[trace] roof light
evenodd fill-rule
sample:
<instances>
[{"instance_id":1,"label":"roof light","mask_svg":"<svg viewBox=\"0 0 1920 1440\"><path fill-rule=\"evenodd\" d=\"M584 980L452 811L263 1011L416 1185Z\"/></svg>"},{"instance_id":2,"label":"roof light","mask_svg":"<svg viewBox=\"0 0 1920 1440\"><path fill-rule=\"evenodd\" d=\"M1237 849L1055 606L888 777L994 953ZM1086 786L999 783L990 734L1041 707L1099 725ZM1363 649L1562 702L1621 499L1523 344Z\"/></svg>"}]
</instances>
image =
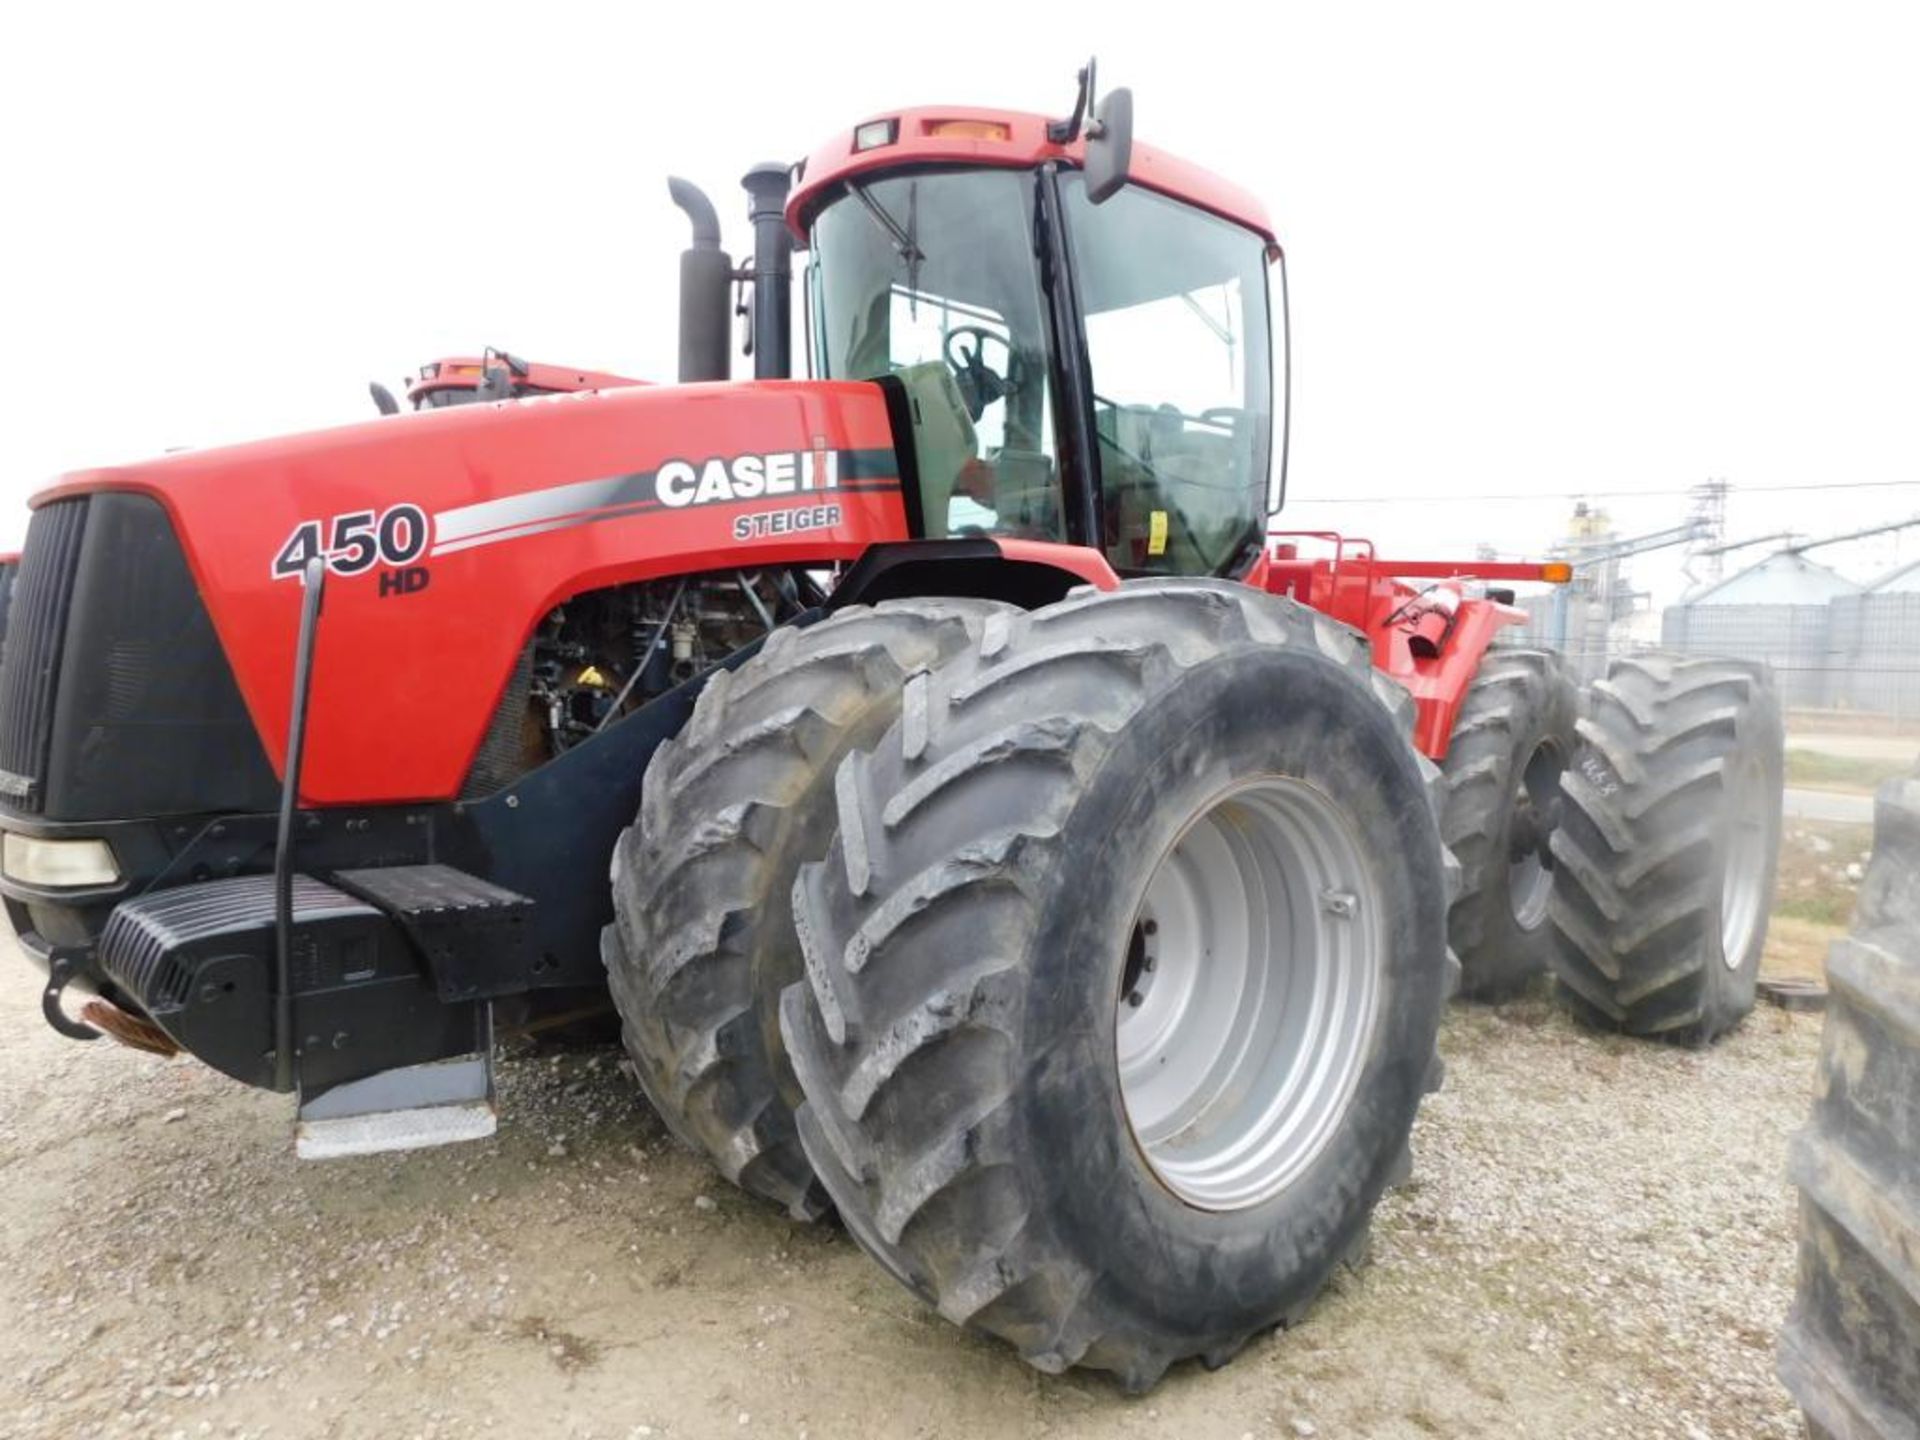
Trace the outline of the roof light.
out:
<instances>
[{"instance_id":1,"label":"roof light","mask_svg":"<svg viewBox=\"0 0 1920 1440\"><path fill-rule=\"evenodd\" d=\"M928 121L925 125L924 132L928 137L961 138L1004 142L1011 139L1011 128L1007 123L998 121L958 119Z\"/></svg>"},{"instance_id":2,"label":"roof light","mask_svg":"<svg viewBox=\"0 0 1920 1440\"><path fill-rule=\"evenodd\" d=\"M857 127L854 133L853 150L858 153L895 143L898 136L898 120L894 118L866 122Z\"/></svg>"},{"instance_id":3,"label":"roof light","mask_svg":"<svg viewBox=\"0 0 1920 1440\"><path fill-rule=\"evenodd\" d=\"M1561 584L1571 583L1572 577L1572 565L1567 562L1548 562L1540 565L1540 579L1548 583Z\"/></svg>"},{"instance_id":4,"label":"roof light","mask_svg":"<svg viewBox=\"0 0 1920 1440\"><path fill-rule=\"evenodd\" d=\"M122 877L108 842L98 839L50 840L8 832L0 849L0 867L8 878L24 884L48 888L78 888L113 884Z\"/></svg>"}]
</instances>

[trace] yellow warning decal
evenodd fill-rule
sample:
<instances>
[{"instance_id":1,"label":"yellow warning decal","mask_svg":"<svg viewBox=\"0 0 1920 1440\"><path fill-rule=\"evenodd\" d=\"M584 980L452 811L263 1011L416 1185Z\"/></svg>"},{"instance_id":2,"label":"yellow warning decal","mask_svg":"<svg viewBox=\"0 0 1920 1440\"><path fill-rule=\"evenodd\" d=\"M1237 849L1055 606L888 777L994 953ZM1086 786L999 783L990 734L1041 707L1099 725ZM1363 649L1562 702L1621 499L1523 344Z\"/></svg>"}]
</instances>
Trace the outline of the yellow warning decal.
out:
<instances>
[{"instance_id":1,"label":"yellow warning decal","mask_svg":"<svg viewBox=\"0 0 1920 1440\"><path fill-rule=\"evenodd\" d=\"M1158 556L1165 553L1168 533L1168 515L1165 510L1156 509L1150 512L1149 532L1147 549L1149 555Z\"/></svg>"}]
</instances>

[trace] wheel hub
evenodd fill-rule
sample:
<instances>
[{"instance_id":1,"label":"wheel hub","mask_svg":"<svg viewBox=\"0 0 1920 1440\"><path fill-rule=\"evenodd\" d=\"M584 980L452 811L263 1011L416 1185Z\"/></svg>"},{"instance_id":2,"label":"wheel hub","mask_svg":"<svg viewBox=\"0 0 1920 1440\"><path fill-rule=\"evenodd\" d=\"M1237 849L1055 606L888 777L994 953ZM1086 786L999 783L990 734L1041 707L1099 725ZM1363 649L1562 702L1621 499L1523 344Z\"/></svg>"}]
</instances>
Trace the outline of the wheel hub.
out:
<instances>
[{"instance_id":1,"label":"wheel hub","mask_svg":"<svg viewBox=\"0 0 1920 1440\"><path fill-rule=\"evenodd\" d=\"M1534 930L1544 922L1552 888L1554 863L1550 841L1560 822L1560 782L1566 759L1557 745L1545 741L1537 746L1518 775L1508 826L1508 891L1512 914L1522 930Z\"/></svg>"}]
</instances>

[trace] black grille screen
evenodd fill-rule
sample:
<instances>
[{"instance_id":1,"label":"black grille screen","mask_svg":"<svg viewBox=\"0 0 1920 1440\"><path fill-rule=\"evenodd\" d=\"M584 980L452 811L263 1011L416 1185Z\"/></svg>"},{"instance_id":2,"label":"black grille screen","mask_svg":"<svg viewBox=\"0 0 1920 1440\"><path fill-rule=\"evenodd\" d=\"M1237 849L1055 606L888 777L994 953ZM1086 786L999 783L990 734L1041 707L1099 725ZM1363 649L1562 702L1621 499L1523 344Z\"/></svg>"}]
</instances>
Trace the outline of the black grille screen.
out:
<instances>
[{"instance_id":1,"label":"black grille screen","mask_svg":"<svg viewBox=\"0 0 1920 1440\"><path fill-rule=\"evenodd\" d=\"M58 674L89 503L85 497L51 502L33 512L9 609L4 664L0 666L0 799L18 809L31 812L42 809Z\"/></svg>"},{"instance_id":2,"label":"black grille screen","mask_svg":"<svg viewBox=\"0 0 1920 1440\"><path fill-rule=\"evenodd\" d=\"M18 556L10 559L0 561L0 663L4 662L4 639L7 615L18 570Z\"/></svg>"},{"instance_id":3,"label":"black grille screen","mask_svg":"<svg viewBox=\"0 0 1920 1440\"><path fill-rule=\"evenodd\" d=\"M91 497L70 605L46 762L43 813L50 820L89 820L273 809L278 787L182 548L162 507L148 495L103 491Z\"/></svg>"}]
</instances>

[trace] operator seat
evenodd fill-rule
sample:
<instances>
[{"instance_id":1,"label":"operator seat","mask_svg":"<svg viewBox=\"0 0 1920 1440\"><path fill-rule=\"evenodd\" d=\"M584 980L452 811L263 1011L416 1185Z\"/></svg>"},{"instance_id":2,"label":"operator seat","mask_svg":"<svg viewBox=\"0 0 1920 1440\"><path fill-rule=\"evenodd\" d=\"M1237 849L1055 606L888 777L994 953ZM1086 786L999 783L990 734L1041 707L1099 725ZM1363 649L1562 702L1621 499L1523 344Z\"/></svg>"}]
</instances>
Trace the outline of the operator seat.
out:
<instances>
[{"instance_id":1,"label":"operator seat","mask_svg":"<svg viewBox=\"0 0 1920 1440\"><path fill-rule=\"evenodd\" d=\"M993 477L992 505L997 517L996 531L1009 535L1051 540L1061 538L1060 489L1052 460L1042 452L1005 447L991 458Z\"/></svg>"},{"instance_id":2,"label":"operator seat","mask_svg":"<svg viewBox=\"0 0 1920 1440\"><path fill-rule=\"evenodd\" d=\"M927 538L947 538L950 505L962 468L978 456L977 435L949 366L941 359L899 368L893 371L907 391L915 455L919 468L921 501Z\"/></svg>"}]
</instances>

